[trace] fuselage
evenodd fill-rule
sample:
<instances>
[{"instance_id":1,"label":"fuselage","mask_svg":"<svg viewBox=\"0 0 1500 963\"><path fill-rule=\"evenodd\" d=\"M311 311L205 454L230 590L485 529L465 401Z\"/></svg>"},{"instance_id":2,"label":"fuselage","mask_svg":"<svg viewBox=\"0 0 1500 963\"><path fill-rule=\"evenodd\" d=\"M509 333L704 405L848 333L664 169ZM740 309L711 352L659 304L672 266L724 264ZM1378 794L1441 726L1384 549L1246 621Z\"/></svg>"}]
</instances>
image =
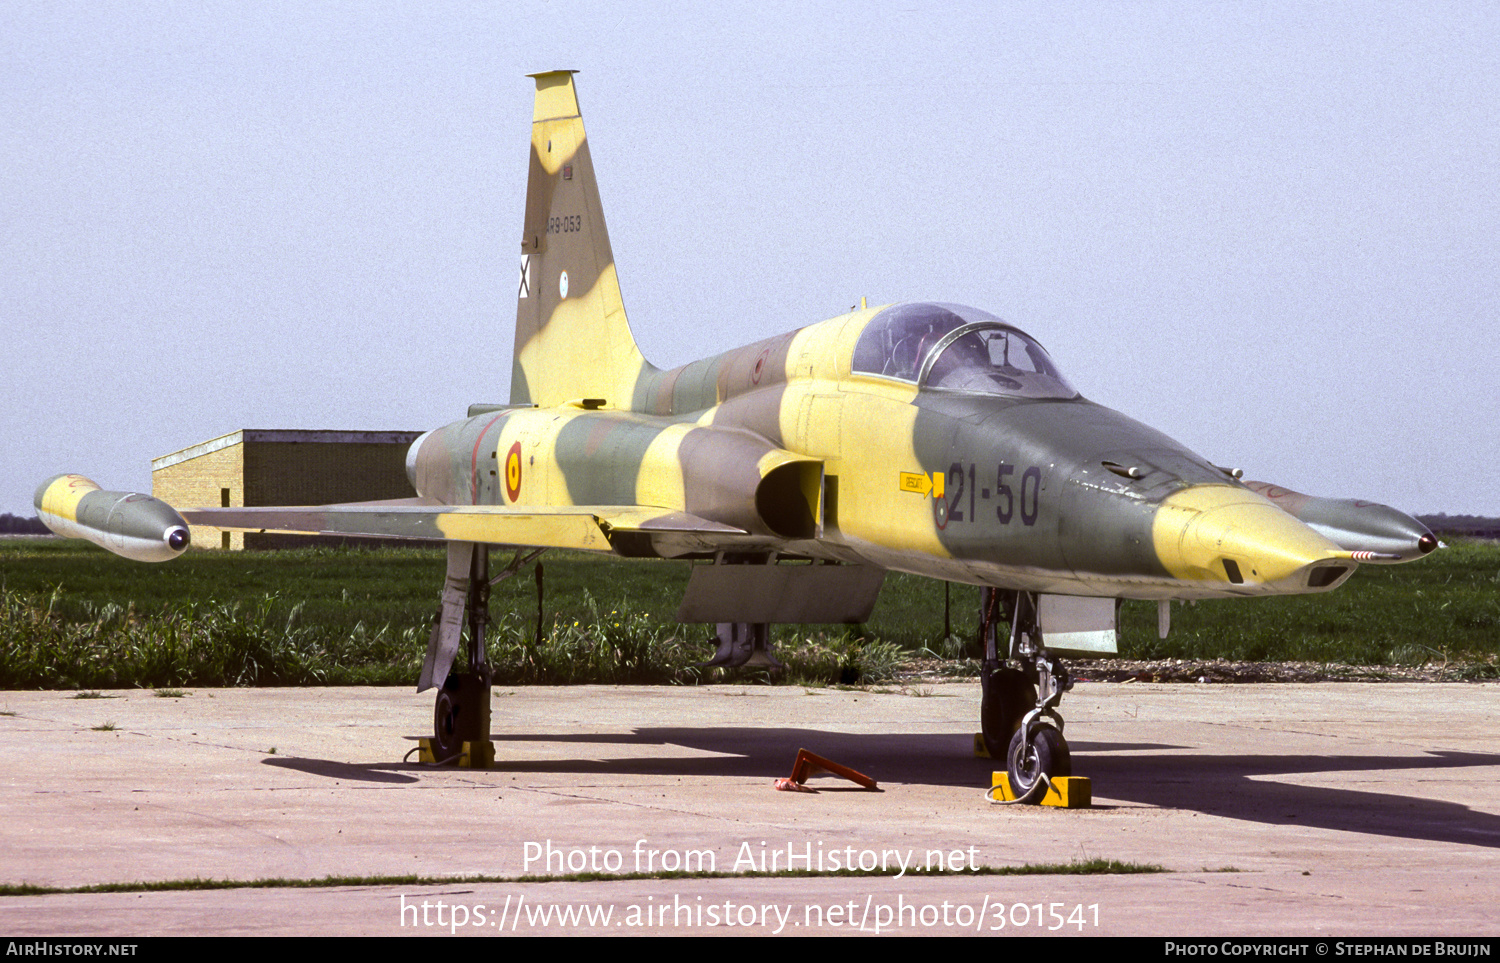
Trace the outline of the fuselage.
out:
<instances>
[{"instance_id":1,"label":"fuselage","mask_svg":"<svg viewBox=\"0 0 1500 963\"><path fill-rule=\"evenodd\" d=\"M1025 333L980 312L948 305L900 305L855 312L668 371L643 366L629 398L579 398L562 405L491 410L419 439L409 463L419 495L453 505L642 506L685 512L742 530L719 547L867 564L955 581L1061 594L1171 599L1331 590L1353 570L1348 554L1168 436L1077 395Z\"/></svg>"},{"instance_id":2,"label":"fuselage","mask_svg":"<svg viewBox=\"0 0 1500 963\"><path fill-rule=\"evenodd\" d=\"M646 363L629 327L571 71L537 74L520 253L509 405L471 408L472 417L430 432L413 444L406 462L418 499L320 506L204 506L177 512L130 493L84 493L83 481L51 480L37 495L38 511L54 528L139 557L170 557L187 546L183 521L225 529L406 538L751 562L785 557L851 563L1027 592L1105 597L1178 598L1327 591L1344 581L1359 560L1398 562L1433 551L1438 542L1418 521L1384 506L1301 496L1270 485L1275 504L1167 436L1080 396L1038 343L1008 322L968 307L918 302L860 310L668 371Z\"/></svg>"}]
</instances>

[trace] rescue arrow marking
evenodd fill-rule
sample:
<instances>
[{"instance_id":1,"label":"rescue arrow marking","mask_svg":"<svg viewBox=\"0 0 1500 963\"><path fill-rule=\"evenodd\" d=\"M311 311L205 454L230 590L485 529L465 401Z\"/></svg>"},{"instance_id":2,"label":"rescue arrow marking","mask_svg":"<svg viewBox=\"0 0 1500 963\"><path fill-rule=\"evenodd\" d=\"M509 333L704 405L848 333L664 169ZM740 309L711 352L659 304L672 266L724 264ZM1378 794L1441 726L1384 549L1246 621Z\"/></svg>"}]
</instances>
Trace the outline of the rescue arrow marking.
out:
<instances>
[{"instance_id":1,"label":"rescue arrow marking","mask_svg":"<svg viewBox=\"0 0 1500 963\"><path fill-rule=\"evenodd\" d=\"M944 484L945 474L941 472L935 472L930 476L924 473L900 472L899 477L899 487L901 491L913 492L924 496L931 492L934 498L944 498Z\"/></svg>"}]
</instances>

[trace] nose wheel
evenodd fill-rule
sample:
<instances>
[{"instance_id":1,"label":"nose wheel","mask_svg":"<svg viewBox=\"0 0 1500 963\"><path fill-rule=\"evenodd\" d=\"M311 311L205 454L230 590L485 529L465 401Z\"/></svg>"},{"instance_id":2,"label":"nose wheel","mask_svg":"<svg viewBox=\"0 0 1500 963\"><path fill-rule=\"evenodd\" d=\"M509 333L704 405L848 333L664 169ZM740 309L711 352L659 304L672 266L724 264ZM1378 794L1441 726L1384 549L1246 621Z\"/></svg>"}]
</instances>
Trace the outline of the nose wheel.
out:
<instances>
[{"instance_id":1,"label":"nose wheel","mask_svg":"<svg viewBox=\"0 0 1500 963\"><path fill-rule=\"evenodd\" d=\"M1024 728L1018 729L1012 738L1007 755L1007 769L1012 791L1020 803L1035 803L1044 795L1051 779L1071 776L1071 761L1069 748L1060 731L1049 724L1037 724L1027 740Z\"/></svg>"}]
</instances>

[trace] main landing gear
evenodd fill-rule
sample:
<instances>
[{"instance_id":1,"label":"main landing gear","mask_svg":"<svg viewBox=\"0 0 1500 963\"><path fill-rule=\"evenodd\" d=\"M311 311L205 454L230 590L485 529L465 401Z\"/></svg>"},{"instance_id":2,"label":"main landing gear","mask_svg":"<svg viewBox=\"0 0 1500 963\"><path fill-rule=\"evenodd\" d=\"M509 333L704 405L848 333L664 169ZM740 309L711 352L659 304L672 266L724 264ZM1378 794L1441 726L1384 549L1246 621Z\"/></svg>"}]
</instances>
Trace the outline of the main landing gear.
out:
<instances>
[{"instance_id":1,"label":"main landing gear","mask_svg":"<svg viewBox=\"0 0 1500 963\"><path fill-rule=\"evenodd\" d=\"M447 763L460 758L465 742L475 745L489 740L491 671L486 658L485 634L487 630L490 583L488 575L488 546L476 545L471 549L464 607L464 616L468 626L467 649L467 671L450 673L441 685L436 699L432 753L435 762Z\"/></svg>"},{"instance_id":2,"label":"main landing gear","mask_svg":"<svg viewBox=\"0 0 1500 963\"><path fill-rule=\"evenodd\" d=\"M993 759L1005 759L1012 790L1021 803L1038 803L1052 778L1071 776L1071 755L1062 733L1064 722L1056 709L1064 692L1072 688L1072 680L1063 662L1046 650L1037 617L1037 601L1035 593L984 588L981 594L981 640L985 655L981 671L981 730L986 750ZM1004 659L1000 654L997 626L1001 612L1009 613L1010 636Z\"/></svg>"},{"instance_id":3,"label":"main landing gear","mask_svg":"<svg viewBox=\"0 0 1500 963\"><path fill-rule=\"evenodd\" d=\"M498 575L490 577L488 544L450 543L447 582L418 691L438 684L434 715L434 737L431 743L431 761L443 764L463 760L465 742L470 745L471 755L462 763L474 768L486 768L494 762L490 735L490 692L492 673L486 654L486 634L489 617L489 596L492 585L513 575L540 556L543 550L519 551ZM467 669L462 672L450 672L465 623L467 627ZM543 583L542 565L538 562L534 570L538 603L538 641L540 645Z\"/></svg>"}]
</instances>

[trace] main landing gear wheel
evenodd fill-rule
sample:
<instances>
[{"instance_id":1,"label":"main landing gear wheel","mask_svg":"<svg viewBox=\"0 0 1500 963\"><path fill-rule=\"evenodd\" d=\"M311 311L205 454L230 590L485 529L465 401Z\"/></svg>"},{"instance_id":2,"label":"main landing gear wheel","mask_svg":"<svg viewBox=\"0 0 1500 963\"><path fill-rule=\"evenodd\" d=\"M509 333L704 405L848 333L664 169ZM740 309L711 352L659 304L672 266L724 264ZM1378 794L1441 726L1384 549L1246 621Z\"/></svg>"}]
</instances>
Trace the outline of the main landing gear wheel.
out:
<instances>
[{"instance_id":1,"label":"main landing gear wheel","mask_svg":"<svg viewBox=\"0 0 1500 963\"><path fill-rule=\"evenodd\" d=\"M456 686L452 692L446 683L440 690L436 699L435 710L433 753L434 759L439 762L445 762L460 754L462 741L460 735L462 707L459 701Z\"/></svg>"},{"instance_id":2,"label":"main landing gear wheel","mask_svg":"<svg viewBox=\"0 0 1500 963\"><path fill-rule=\"evenodd\" d=\"M1039 724L1032 727L1030 740L1025 740L1025 728L1018 728L1011 740L1007 757L1009 778L1012 791L1019 802L1033 804L1039 803L1047 788L1048 779L1071 776L1071 761L1069 749L1061 732L1051 725Z\"/></svg>"},{"instance_id":3,"label":"main landing gear wheel","mask_svg":"<svg viewBox=\"0 0 1500 963\"><path fill-rule=\"evenodd\" d=\"M462 754L464 742L480 742L489 739L489 717L487 704L489 689L487 676L474 673L452 673L447 679L437 695L435 706L433 757L439 763L451 762Z\"/></svg>"},{"instance_id":4,"label":"main landing gear wheel","mask_svg":"<svg viewBox=\"0 0 1500 963\"><path fill-rule=\"evenodd\" d=\"M982 671L981 731L986 751L993 760L1004 760L1013 735L1018 730L1025 715L1037 705L1037 690L1022 670L1001 665L997 666L987 662Z\"/></svg>"}]
</instances>

